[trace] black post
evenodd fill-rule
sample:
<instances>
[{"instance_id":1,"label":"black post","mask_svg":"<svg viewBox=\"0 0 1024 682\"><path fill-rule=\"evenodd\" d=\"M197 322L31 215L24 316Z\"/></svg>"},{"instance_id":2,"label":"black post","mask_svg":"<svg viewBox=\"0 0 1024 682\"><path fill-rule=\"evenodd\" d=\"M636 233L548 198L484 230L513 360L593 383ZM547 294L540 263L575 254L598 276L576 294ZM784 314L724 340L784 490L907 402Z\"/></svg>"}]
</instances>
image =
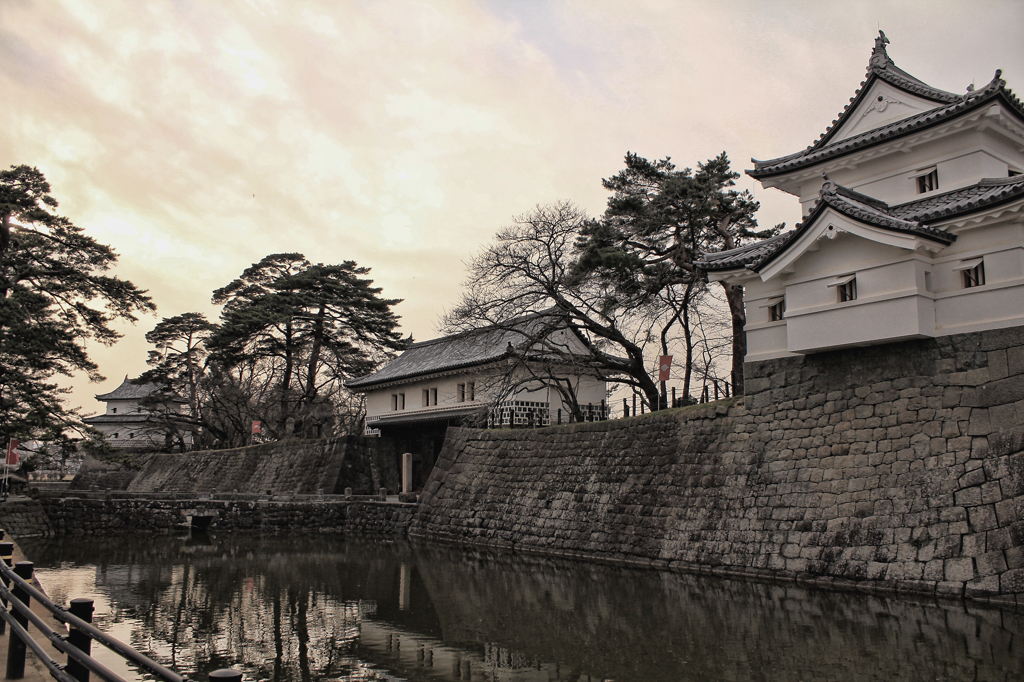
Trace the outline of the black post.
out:
<instances>
[{"instance_id":1,"label":"black post","mask_svg":"<svg viewBox=\"0 0 1024 682\"><path fill-rule=\"evenodd\" d=\"M661 410L667 409L667 385L666 381L661 381L661 390L659 400L659 404L658 409Z\"/></svg>"},{"instance_id":2,"label":"black post","mask_svg":"<svg viewBox=\"0 0 1024 682\"><path fill-rule=\"evenodd\" d=\"M595 421L593 411L593 404L588 402L587 411L587 422L591 422Z\"/></svg>"},{"instance_id":3,"label":"black post","mask_svg":"<svg viewBox=\"0 0 1024 682\"><path fill-rule=\"evenodd\" d=\"M222 669L210 673L209 680L214 681L241 682L243 678L242 672L230 669Z\"/></svg>"},{"instance_id":4,"label":"black post","mask_svg":"<svg viewBox=\"0 0 1024 682\"><path fill-rule=\"evenodd\" d=\"M92 599L84 598L76 598L71 601L68 609L70 613L86 622L91 623L94 610L94 603ZM69 626L68 643L88 655L91 653L91 638L86 634L73 626ZM89 682L89 670L69 656L65 671L80 682Z\"/></svg>"},{"instance_id":5,"label":"black post","mask_svg":"<svg viewBox=\"0 0 1024 682\"><path fill-rule=\"evenodd\" d=\"M8 645L8 657L6 673L6 679L22 679L24 674L27 644L12 632ZM34 566L32 562L18 562L14 567L15 574L27 581L31 580ZM11 591L12 599L19 601L27 607L30 605L30 596L21 586L16 585ZM28 618L16 609L12 608L12 614L16 622L27 630L28 626Z\"/></svg>"},{"instance_id":6,"label":"black post","mask_svg":"<svg viewBox=\"0 0 1024 682\"><path fill-rule=\"evenodd\" d=\"M674 385L672 388L672 406L673 408L677 407L676 388Z\"/></svg>"},{"instance_id":7,"label":"black post","mask_svg":"<svg viewBox=\"0 0 1024 682\"><path fill-rule=\"evenodd\" d=\"M629 406L627 398L623 398L624 413L623 416L625 418L629 417Z\"/></svg>"},{"instance_id":8,"label":"black post","mask_svg":"<svg viewBox=\"0 0 1024 682\"><path fill-rule=\"evenodd\" d=\"M633 397L633 416L637 416L637 396L634 392Z\"/></svg>"},{"instance_id":9,"label":"black post","mask_svg":"<svg viewBox=\"0 0 1024 682\"><path fill-rule=\"evenodd\" d=\"M562 412L561 408L557 408L557 424L561 425L562 421Z\"/></svg>"},{"instance_id":10,"label":"black post","mask_svg":"<svg viewBox=\"0 0 1024 682\"><path fill-rule=\"evenodd\" d=\"M729 398L730 396L730 382L728 381L724 381L725 398Z\"/></svg>"},{"instance_id":11,"label":"black post","mask_svg":"<svg viewBox=\"0 0 1024 682\"><path fill-rule=\"evenodd\" d=\"M606 410L605 400L603 398L600 403L600 413L598 419L600 421L607 419L607 413L610 413L610 409Z\"/></svg>"},{"instance_id":12,"label":"black post","mask_svg":"<svg viewBox=\"0 0 1024 682\"><path fill-rule=\"evenodd\" d=\"M12 566L13 548L13 542L4 542L0 544L0 558L8 568ZM6 633L6 620L0 619L0 635ZM10 579L3 575L2 580L5 587L10 587ZM8 604L6 598L1 598L0 602L6 611Z\"/></svg>"},{"instance_id":13,"label":"black post","mask_svg":"<svg viewBox=\"0 0 1024 682\"><path fill-rule=\"evenodd\" d=\"M714 385L714 389L715 401L719 401L719 385L717 380L714 380L713 383Z\"/></svg>"}]
</instances>

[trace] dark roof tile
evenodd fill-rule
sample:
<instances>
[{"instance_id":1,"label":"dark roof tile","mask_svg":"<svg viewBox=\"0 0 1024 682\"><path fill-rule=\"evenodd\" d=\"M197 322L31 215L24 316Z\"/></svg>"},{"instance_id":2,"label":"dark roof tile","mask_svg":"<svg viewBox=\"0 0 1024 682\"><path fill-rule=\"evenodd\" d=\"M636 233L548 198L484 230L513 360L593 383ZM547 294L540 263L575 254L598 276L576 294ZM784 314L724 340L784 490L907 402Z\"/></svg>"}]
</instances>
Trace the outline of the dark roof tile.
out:
<instances>
[{"instance_id":1,"label":"dark roof tile","mask_svg":"<svg viewBox=\"0 0 1024 682\"><path fill-rule=\"evenodd\" d=\"M555 319L552 315L536 314L511 322L506 326L493 326L412 344L397 358L375 373L346 381L345 385L350 388L362 389L393 381L406 380L418 376L482 365L500 360L507 356L509 344L516 350L532 343L545 328L552 328Z\"/></svg>"},{"instance_id":2,"label":"dark roof tile","mask_svg":"<svg viewBox=\"0 0 1024 682\"><path fill-rule=\"evenodd\" d=\"M1000 77L1002 72L997 70L994 78L984 88L970 92L961 97L950 95L953 99L949 104L899 120L836 142L830 142L832 136L841 124L846 112L822 136L819 140L802 151L775 159L760 161L752 158L755 168L745 172L753 178L765 178L802 168L873 145L903 136L940 123L982 106L996 99L1000 99L1024 120L1024 107ZM933 93L942 93L935 89Z\"/></svg>"}]
</instances>

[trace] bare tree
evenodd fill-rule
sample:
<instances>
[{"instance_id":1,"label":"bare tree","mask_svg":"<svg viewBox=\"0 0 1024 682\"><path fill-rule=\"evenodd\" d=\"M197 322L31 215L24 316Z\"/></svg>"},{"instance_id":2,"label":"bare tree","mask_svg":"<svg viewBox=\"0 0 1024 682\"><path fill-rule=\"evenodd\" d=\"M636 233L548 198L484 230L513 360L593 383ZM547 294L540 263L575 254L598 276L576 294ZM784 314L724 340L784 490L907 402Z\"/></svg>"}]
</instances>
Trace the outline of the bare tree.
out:
<instances>
[{"instance_id":1,"label":"bare tree","mask_svg":"<svg viewBox=\"0 0 1024 682\"><path fill-rule=\"evenodd\" d=\"M646 357L656 338L651 328L666 310L663 300L653 299L639 305L622 305L608 280L576 268L576 243L588 219L584 211L568 201L535 208L498 232L493 242L468 263L469 273L461 300L444 316L443 329L450 333L488 326L510 327L529 314L550 320L570 331L586 350L586 354L573 353L539 333L522 347L529 350L517 366L521 369L530 359L533 372L554 375L567 366L630 387L642 393L653 407L659 403L658 388L648 372ZM571 400L570 387L562 386Z\"/></svg>"}]
</instances>

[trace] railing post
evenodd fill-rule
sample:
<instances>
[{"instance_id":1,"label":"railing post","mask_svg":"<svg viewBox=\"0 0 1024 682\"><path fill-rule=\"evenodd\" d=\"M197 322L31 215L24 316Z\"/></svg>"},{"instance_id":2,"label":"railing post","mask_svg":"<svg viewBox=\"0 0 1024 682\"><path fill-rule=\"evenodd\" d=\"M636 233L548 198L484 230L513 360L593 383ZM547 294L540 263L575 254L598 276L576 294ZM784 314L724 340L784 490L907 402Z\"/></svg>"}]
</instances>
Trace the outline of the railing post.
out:
<instances>
[{"instance_id":1,"label":"railing post","mask_svg":"<svg viewBox=\"0 0 1024 682\"><path fill-rule=\"evenodd\" d=\"M19 636L13 636L13 631L8 643L8 657L6 673L6 679L22 679L24 674L27 645ZM32 562L18 562L14 567L15 574L27 581L31 580L34 566ZM29 608L31 597L26 591L16 584L11 592L13 600L17 600ZM12 614L14 618L26 631L28 627L28 618L17 610L12 608Z\"/></svg>"},{"instance_id":2,"label":"railing post","mask_svg":"<svg viewBox=\"0 0 1024 682\"><path fill-rule=\"evenodd\" d=\"M12 566L13 548L13 542L4 542L0 544L0 558L8 568ZM0 619L0 635L6 633L6 620ZM3 575L2 580L5 587L10 587L10 579ZM6 598L0 598L0 602L6 611L8 604Z\"/></svg>"},{"instance_id":3,"label":"railing post","mask_svg":"<svg viewBox=\"0 0 1024 682\"><path fill-rule=\"evenodd\" d=\"M243 678L242 672L230 669L222 669L210 673L209 680L214 681L241 682Z\"/></svg>"},{"instance_id":4,"label":"railing post","mask_svg":"<svg viewBox=\"0 0 1024 682\"><path fill-rule=\"evenodd\" d=\"M86 598L77 598L70 601L69 609L70 613L86 622L91 623L94 610L94 600ZM68 642L86 654L91 654L91 638L86 634L73 626L69 626L69 633ZM89 670L69 656L65 670L79 682L89 682Z\"/></svg>"}]
</instances>

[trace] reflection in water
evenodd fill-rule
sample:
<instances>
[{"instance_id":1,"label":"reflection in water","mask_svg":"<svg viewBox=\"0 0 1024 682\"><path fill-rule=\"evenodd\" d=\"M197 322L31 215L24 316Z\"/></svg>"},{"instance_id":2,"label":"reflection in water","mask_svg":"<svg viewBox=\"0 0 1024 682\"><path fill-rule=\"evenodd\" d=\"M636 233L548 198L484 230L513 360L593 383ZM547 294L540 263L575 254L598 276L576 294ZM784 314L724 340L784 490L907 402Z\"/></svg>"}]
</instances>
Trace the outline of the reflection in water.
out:
<instances>
[{"instance_id":1,"label":"reflection in water","mask_svg":"<svg viewBox=\"0 0 1024 682\"><path fill-rule=\"evenodd\" d=\"M237 667L251 680L449 680L463 682L570 682L702 680L1017 680L1024 671L1024 613L946 603L865 596L480 551L436 545L360 541L329 536L216 536L189 538L22 540L22 548L34 561L43 585L58 604L83 595L97 600L96 624L187 676L200 680L216 668Z\"/></svg>"}]
</instances>

